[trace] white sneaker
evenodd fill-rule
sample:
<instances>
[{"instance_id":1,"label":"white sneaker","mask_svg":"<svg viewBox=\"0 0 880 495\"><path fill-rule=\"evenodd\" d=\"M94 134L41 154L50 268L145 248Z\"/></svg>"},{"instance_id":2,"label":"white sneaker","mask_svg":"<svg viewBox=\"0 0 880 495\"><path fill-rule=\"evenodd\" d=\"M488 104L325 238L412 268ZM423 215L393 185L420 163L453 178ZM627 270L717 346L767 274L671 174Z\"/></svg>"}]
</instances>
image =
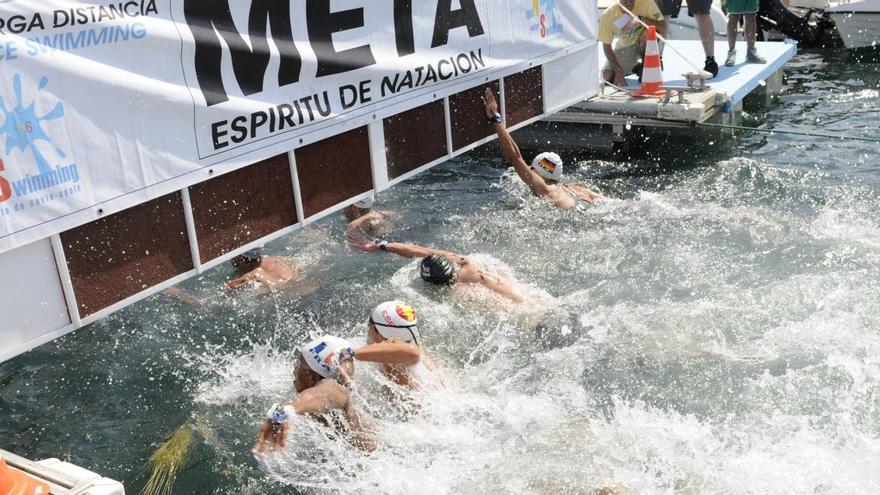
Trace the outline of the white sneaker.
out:
<instances>
[{"instance_id":1,"label":"white sneaker","mask_svg":"<svg viewBox=\"0 0 880 495\"><path fill-rule=\"evenodd\" d=\"M735 65L736 59L736 50L731 50L729 51L728 52L727 57L724 64L726 66L731 66Z\"/></svg>"}]
</instances>

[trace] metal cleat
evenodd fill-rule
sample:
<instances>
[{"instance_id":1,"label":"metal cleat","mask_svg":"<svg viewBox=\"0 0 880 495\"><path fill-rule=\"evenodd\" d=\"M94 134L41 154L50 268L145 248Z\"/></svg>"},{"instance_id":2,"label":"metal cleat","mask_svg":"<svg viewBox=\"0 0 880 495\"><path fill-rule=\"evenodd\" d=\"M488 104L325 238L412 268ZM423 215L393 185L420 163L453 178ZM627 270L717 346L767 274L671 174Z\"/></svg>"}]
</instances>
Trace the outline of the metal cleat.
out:
<instances>
[{"instance_id":1,"label":"metal cleat","mask_svg":"<svg viewBox=\"0 0 880 495\"><path fill-rule=\"evenodd\" d=\"M713 76L709 72L703 71L698 72L691 72L683 74L687 81L688 88L699 90L701 91L709 88L705 81Z\"/></svg>"},{"instance_id":2,"label":"metal cleat","mask_svg":"<svg viewBox=\"0 0 880 495\"><path fill-rule=\"evenodd\" d=\"M681 87L664 87L665 95L662 100L662 104L668 104L672 96L673 90L677 96L677 102L675 103L681 104L686 103L685 96L685 91L689 88Z\"/></svg>"}]
</instances>

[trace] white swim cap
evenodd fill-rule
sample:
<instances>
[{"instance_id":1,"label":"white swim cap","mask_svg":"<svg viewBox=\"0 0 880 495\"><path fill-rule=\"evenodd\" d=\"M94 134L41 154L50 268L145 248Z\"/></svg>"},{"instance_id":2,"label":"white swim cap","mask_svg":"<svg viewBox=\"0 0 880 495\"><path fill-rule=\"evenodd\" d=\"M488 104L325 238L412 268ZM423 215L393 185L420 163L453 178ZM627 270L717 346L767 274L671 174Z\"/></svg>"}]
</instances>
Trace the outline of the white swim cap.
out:
<instances>
[{"instance_id":1,"label":"white swim cap","mask_svg":"<svg viewBox=\"0 0 880 495\"><path fill-rule=\"evenodd\" d=\"M301 350L303 357L310 369L325 378L335 378L339 370L339 356L346 350L352 347L348 341L337 337L329 336L324 336L307 343Z\"/></svg>"},{"instance_id":2,"label":"white swim cap","mask_svg":"<svg viewBox=\"0 0 880 495\"><path fill-rule=\"evenodd\" d=\"M419 334L417 324L417 317L414 309L408 304L402 301L388 301L379 305L371 312L370 320L375 326L377 331L386 339L395 339L414 343L418 345Z\"/></svg>"},{"instance_id":3,"label":"white swim cap","mask_svg":"<svg viewBox=\"0 0 880 495\"><path fill-rule=\"evenodd\" d=\"M563 162L561 158L558 154L550 152L545 152L536 156L532 162L531 166L537 173L546 179L557 181L561 178L563 171Z\"/></svg>"},{"instance_id":4,"label":"white swim cap","mask_svg":"<svg viewBox=\"0 0 880 495\"><path fill-rule=\"evenodd\" d=\"M352 204L356 207L360 209L370 209L374 206L375 202L375 195L370 195L370 196Z\"/></svg>"}]
</instances>

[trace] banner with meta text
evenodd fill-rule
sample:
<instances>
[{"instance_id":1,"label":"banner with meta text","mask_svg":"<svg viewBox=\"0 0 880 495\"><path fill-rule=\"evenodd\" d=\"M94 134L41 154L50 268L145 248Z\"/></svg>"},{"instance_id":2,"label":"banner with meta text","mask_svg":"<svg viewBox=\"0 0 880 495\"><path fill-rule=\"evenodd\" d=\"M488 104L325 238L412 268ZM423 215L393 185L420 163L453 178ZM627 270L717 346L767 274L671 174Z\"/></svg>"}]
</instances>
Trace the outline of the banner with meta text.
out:
<instances>
[{"instance_id":1,"label":"banner with meta text","mask_svg":"<svg viewBox=\"0 0 880 495\"><path fill-rule=\"evenodd\" d=\"M0 252L96 219L103 204L117 211L207 179L199 171L208 166L241 167L314 141L347 131L357 119L387 117L438 97L500 76L530 60L556 58L595 39L595 3L572 0L162 0L94 1L43 0L0 3Z\"/></svg>"}]
</instances>

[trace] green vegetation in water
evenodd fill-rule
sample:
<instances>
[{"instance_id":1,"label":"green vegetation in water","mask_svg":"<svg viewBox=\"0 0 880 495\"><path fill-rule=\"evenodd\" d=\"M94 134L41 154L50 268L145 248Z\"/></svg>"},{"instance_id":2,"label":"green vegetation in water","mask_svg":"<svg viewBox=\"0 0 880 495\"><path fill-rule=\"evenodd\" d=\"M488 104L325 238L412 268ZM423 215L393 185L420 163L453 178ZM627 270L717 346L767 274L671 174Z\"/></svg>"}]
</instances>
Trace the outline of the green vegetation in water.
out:
<instances>
[{"instance_id":1,"label":"green vegetation in water","mask_svg":"<svg viewBox=\"0 0 880 495\"><path fill-rule=\"evenodd\" d=\"M178 474L186 465L188 461L188 457L193 445L193 432L189 425L183 425L174 432L150 457L149 464L151 472L148 481L139 494L144 495L170 495L175 480Z\"/></svg>"}]
</instances>

